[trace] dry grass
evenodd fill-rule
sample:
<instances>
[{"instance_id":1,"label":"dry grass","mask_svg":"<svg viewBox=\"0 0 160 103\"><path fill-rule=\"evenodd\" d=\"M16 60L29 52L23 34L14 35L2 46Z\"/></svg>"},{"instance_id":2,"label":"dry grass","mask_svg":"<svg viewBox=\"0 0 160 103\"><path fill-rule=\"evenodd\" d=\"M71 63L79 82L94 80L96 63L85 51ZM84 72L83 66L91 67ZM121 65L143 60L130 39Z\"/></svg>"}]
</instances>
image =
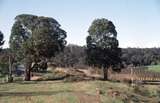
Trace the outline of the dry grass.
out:
<instances>
[{"instance_id":1,"label":"dry grass","mask_svg":"<svg viewBox=\"0 0 160 103\"><path fill-rule=\"evenodd\" d=\"M158 103L160 96L159 86L153 85L138 86L136 89L126 84L113 82L103 81L85 81L77 82L71 83L73 82L53 81L42 81L40 82L33 81L29 82L21 82L17 83L1 84L0 87L0 103L132 103L143 103L141 102L148 103Z\"/></svg>"},{"instance_id":2,"label":"dry grass","mask_svg":"<svg viewBox=\"0 0 160 103\"><path fill-rule=\"evenodd\" d=\"M86 81L72 82L68 82L60 80L56 80L58 81L36 81L25 82L21 81L14 83L12 83L0 84L0 103L158 103L160 100L160 86L156 85L141 85L133 87L127 84L115 82L103 81L96 80L94 81ZM42 75L43 79L44 80L52 80L65 77L67 73L74 74L82 76L83 79L85 75L96 74L101 74L101 70L100 72L98 68L97 70L96 68L97 72L93 72L92 69L85 70L81 69L68 71L68 69L67 69L60 68L53 71ZM36 80L38 77L31 78Z\"/></svg>"}]
</instances>

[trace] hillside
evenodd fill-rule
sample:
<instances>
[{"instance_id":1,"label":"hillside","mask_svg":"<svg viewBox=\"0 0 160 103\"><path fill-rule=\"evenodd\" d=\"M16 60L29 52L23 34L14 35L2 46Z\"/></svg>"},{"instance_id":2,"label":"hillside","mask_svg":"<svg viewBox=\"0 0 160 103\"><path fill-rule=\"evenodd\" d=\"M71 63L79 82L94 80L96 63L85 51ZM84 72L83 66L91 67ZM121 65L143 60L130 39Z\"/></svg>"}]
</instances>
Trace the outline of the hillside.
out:
<instances>
[{"instance_id":1,"label":"hillside","mask_svg":"<svg viewBox=\"0 0 160 103\"><path fill-rule=\"evenodd\" d=\"M158 103L160 100L160 89L159 91L160 86L154 85L141 85L133 87L127 84L121 83L112 82L104 81L88 81L74 82L54 81L31 81L29 82L21 82L13 83L1 84L0 87L0 103Z\"/></svg>"}]
</instances>

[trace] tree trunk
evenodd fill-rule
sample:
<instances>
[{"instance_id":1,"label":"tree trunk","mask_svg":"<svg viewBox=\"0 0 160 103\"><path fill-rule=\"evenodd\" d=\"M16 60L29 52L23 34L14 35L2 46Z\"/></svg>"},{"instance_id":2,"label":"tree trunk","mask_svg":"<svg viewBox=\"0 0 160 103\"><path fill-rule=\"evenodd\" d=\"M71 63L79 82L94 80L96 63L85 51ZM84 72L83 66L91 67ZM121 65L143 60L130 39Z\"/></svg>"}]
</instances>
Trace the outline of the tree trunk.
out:
<instances>
[{"instance_id":1,"label":"tree trunk","mask_svg":"<svg viewBox=\"0 0 160 103\"><path fill-rule=\"evenodd\" d=\"M25 81L30 81L31 79L31 68L32 62L29 60L27 60L25 66Z\"/></svg>"},{"instance_id":2,"label":"tree trunk","mask_svg":"<svg viewBox=\"0 0 160 103\"><path fill-rule=\"evenodd\" d=\"M13 66L13 60L11 56L9 56L9 69L8 82L13 82L12 72L13 68L12 70Z\"/></svg>"},{"instance_id":3,"label":"tree trunk","mask_svg":"<svg viewBox=\"0 0 160 103\"><path fill-rule=\"evenodd\" d=\"M103 67L103 72L104 80L108 80L108 68Z\"/></svg>"}]
</instances>

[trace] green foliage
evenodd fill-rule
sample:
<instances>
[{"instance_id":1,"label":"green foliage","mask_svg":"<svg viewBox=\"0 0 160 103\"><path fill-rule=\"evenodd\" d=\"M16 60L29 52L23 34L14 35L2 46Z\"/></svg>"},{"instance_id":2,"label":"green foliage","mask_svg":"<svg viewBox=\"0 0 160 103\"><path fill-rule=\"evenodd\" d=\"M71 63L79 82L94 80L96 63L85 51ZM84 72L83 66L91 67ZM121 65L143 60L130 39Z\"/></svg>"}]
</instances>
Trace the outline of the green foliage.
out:
<instances>
[{"instance_id":1,"label":"green foliage","mask_svg":"<svg viewBox=\"0 0 160 103\"><path fill-rule=\"evenodd\" d=\"M27 55L28 55L33 58L34 56L34 59L39 57L40 58L45 57L43 58L48 58L52 56L57 52L62 51L66 43L66 41L64 40L66 37L66 32L60 28L60 24L55 20L53 18L43 17L38 17L38 16L22 14L23 15L19 15L15 18L16 20L12 28L12 32L10 38L10 46L13 52L14 53L15 53L17 57L21 57L17 60L20 60L26 56Z\"/></svg>"},{"instance_id":2,"label":"green foliage","mask_svg":"<svg viewBox=\"0 0 160 103\"><path fill-rule=\"evenodd\" d=\"M4 39L3 34L0 30L0 48L4 43L3 37ZM1 51L1 47L0 49Z\"/></svg>"},{"instance_id":3,"label":"green foliage","mask_svg":"<svg viewBox=\"0 0 160 103\"><path fill-rule=\"evenodd\" d=\"M29 80L30 76L29 78L32 62L33 62L37 63L47 59L55 55L55 53L62 51L66 44L65 37L66 39L66 32L60 28L60 25L55 19L47 17L40 17L33 15L21 14L23 15L20 15L16 16L15 20L16 20L12 28L11 36L10 37L10 42L9 40L11 50L14 56L16 61L24 61L26 66L26 72L28 76L25 77L29 77L28 80Z\"/></svg>"},{"instance_id":4,"label":"green foliage","mask_svg":"<svg viewBox=\"0 0 160 103\"><path fill-rule=\"evenodd\" d=\"M160 95L159 94L159 86L157 85L141 85L138 87L140 91L141 92L135 92L133 87L127 85L122 83L115 83L107 81L91 81L73 82L53 81L31 81L29 82L8 83L7 83L0 86L1 96L0 103L40 103L38 102L47 103L158 103ZM100 99L97 95L97 90L104 92L104 94L100 94ZM112 96L112 95L114 91L118 91L120 95L114 96ZM147 93L149 94L144 94ZM16 94L16 99L15 97Z\"/></svg>"},{"instance_id":5,"label":"green foliage","mask_svg":"<svg viewBox=\"0 0 160 103\"><path fill-rule=\"evenodd\" d=\"M2 51L0 53L0 75L4 76L8 74L9 70L8 72L9 65L8 60L9 62L9 49L2 49Z\"/></svg>"},{"instance_id":6,"label":"green foliage","mask_svg":"<svg viewBox=\"0 0 160 103\"><path fill-rule=\"evenodd\" d=\"M2 75L3 76L8 74L8 69L9 65L8 64L0 63L0 75Z\"/></svg>"},{"instance_id":7,"label":"green foliage","mask_svg":"<svg viewBox=\"0 0 160 103\"><path fill-rule=\"evenodd\" d=\"M147 66L149 71L160 72L160 65L150 65L152 66Z\"/></svg>"},{"instance_id":8,"label":"green foliage","mask_svg":"<svg viewBox=\"0 0 160 103\"><path fill-rule=\"evenodd\" d=\"M23 46L22 48L23 44L23 42L27 39L24 39L28 37L25 36L25 31L22 26L20 22L18 21L16 21L13 26L11 32L10 41L9 39L10 47L13 54L14 52L15 58L15 60L19 61L22 60L25 54L24 55Z\"/></svg>"},{"instance_id":9,"label":"green foliage","mask_svg":"<svg viewBox=\"0 0 160 103\"><path fill-rule=\"evenodd\" d=\"M85 47L80 46L71 44L67 45L64 49L63 52L62 52L58 54L53 58L52 57L52 62L56 65L62 67L78 67L76 66L81 67L83 67L85 64L85 55L86 57L85 51Z\"/></svg>"},{"instance_id":10,"label":"green foliage","mask_svg":"<svg viewBox=\"0 0 160 103\"><path fill-rule=\"evenodd\" d=\"M160 63L160 48L125 48L123 49L122 50L122 54L121 58L123 62L123 64L127 66L128 65L141 66L152 65L156 65Z\"/></svg>"},{"instance_id":11,"label":"green foliage","mask_svg":"<svg viewBox=\"0 0 160 103\"><path fill-rule=\"evenodd\" d=\"M119 48L118 47L117 32L116 32L114 24L110 21L106 19L102 18L103 19L98 19L94 20L92 24L89 28L88 33L89 31L89 35L86 40L87 42L87 61L89 65L92 65L102 67L102 66L105 67L114 66L120 63L121 62L120 57L121 53L121 49Z\"/></svg>"}]
</instances>

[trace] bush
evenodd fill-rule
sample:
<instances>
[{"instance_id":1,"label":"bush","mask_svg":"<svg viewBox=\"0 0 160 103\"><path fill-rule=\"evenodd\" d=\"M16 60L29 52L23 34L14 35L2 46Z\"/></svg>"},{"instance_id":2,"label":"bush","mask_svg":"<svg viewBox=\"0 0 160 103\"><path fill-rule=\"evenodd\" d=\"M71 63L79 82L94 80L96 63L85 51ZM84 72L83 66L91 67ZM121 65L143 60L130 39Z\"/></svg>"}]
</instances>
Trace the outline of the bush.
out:
<instances>
[{"instance_id":1,"label":"bush","mask_svg":"<svg viewBox=\"0 0 160 103\"><path fill-rule=\"evenodd\" d=\"M46 80L61 80L65 78L66 76L66 74L62 73L56 73L52 72L54 73L48 73L43 76L43 79Z\"/></svg>"},{"instance_id":2,"label":"bush","mask_svg":"<svg viewBox=\"0 0 160 103\"><path fill-rule=\"evenodd\" d=\"M8 72L9 65L8 64L0 63L0 72L1 76L6 76L4 75L8 74L9 70Z\"/></svg>"}]
</instances>

